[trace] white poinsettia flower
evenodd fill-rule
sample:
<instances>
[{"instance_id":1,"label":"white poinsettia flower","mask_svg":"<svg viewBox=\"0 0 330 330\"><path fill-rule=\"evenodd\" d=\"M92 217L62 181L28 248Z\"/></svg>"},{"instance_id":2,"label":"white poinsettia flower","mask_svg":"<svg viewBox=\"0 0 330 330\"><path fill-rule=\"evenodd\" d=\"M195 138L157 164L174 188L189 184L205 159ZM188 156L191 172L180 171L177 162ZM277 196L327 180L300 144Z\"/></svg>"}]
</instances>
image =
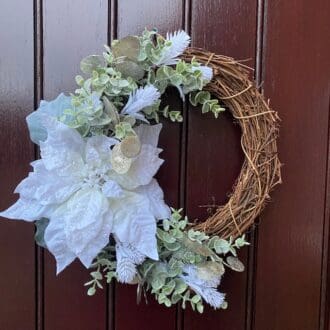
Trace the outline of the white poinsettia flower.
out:
<instances>
[{"instance_id":1,"label":"white poinsettia flower","mask_svg":"<svg viewBox=\"0 0 330 330\"><path fill-rule=\"evenodd\" d=\"M147 121L142 113L138 113L142 110L147 107L154 105L156 101L158 101L160 97L160 94L156 87L152 85L147 85L149 86L141 87L130 94L128 101L121 112L122 115L128 115L135 118L143 121Z\"/></svg>"},{"instance_id":2,"label":"white poinsettia flower","mask_svg":"<svg viewBox=\"0 0 330 330\"><path fill-rule=\"evenodd\" d=\"M169 46L165 47L161 54L161 56L159 60L155 64L159 65L157 66L164 65L173 65L177 63L178 59L178 58L184 51L188 46L190 42L190 37L185 31L181 30L182 31L177 31L173 33L167 33L166 38L166 40L169 44Z\"/></svg>"},{"instance_id":3,"label":"white poinsettia flower","mask_svg":"<svg viewBox=\"0 0 330 330\"><path fill-rule=\"evenodd\" d=\"M189 287L202 297L208 304L215 308L220 308L223 303L225 299L225 295L217 291L217 288L220 284L221 274L215 274L209 271L207 267L200 267L193 265L185 265L183 269L183 274L181 277Z\"/></svg>"},{"instance_id":4,"label":"white poinsettia flower","mask_svg":"<svg viewBox=\"0 0 330 330\"><path fill-rule=\"evenodd\" d=\"M158 199L151 199L145 191L130 191L125 184L124 174L118 182L111 166L111 147L119 141L105 136L95 136L85 139L75 130L46 115L42 120L47 133L47 139L40 143L41 159L32 163L34 171L18 185L15 191L20 194L19 200L11 207L5 211L0 213L2 217L32 221L47 217L50 221L45 232L45 243L57 260L57 272L61 271L77 257L88 268L96 256L109 241L109 235L112 233L118 241L129 244L143 255L157 260L158 256L156 240L156 219L162 215L168 217L164 212L167 208L162 197L162 193L158 191ZM134 189L138 189L140 180L137 176L143 173L143 181L146 185L151 183L153 176L157 171L162 162L158 157L158 150L154 145L154 138L147 146L148 152L143 152L144 162L137 159L132 162L133 171L128 179L129 183L133 182Z\"/></svg>"}]
</instances>

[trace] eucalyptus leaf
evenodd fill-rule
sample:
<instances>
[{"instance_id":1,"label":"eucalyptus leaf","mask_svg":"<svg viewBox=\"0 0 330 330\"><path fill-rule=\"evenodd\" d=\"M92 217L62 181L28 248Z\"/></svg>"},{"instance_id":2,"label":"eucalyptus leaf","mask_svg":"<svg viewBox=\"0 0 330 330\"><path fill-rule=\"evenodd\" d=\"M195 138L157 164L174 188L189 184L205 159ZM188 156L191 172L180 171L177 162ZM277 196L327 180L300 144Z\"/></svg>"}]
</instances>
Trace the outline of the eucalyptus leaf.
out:
<instances>
[{"instance_id":1,"label":"eucalyptus leaf","mask_svg":"<svg viewBox=\"0 0 330 330\"><path fill-rule=\"evenodd\" d=\"M94 71L100 68L102 68L106 66L106 63L104 57L100 55L92 55L85 57L80 63L80 67L81 71L87 74L92 74L93 72Z\"/></svg>"},{"instance_id":2,"label":"eucalyptus leaf","mask_svg":"<svg viewBox=\"0 0 330 330\"><path fill-rule=\"evenodd\" d=\"M87 292L87 295L92 296L96 293L96 290L94 286L93 286L89 288Z\"/></svg>"},{"instance_id":3,"label":"eucalyptus leaf","mask_svg":"<svg viewBox=\"0 0 330 330\"><path fill-rule=\"evenodd\" d=\"M49 219L43 218L35 222L36 230L35 235L34 237L37 244L38 245L44 248L47 248L44 238L44 234L47 227L49 223Z\"/></svg>"},{"instance_id":4,"label":"eucalyptus leaf","mask_svg":"<svg viewBox=\"0 0 330 330\"><path fill-rule=\"evenodd\" d=\"M137 61L140 53L140 41L138 37L134 36L128 36L122 39L118 40L117 40L112 43L112 52L116 58L121 57L125 57L131 60L136 61Z\"/></svg>"},{"instance_id":5,"label":"eucalyptus leaf","mask_svg":"<svg viewBox=\"0 0 330 330\"><path fill-rule=\"evenodd\" d=\"M145 72L143 68L133 61L127 60L120 63L116 64L116 69L121 72L122 76L125 78L130 77L137 81L143 78L145 74Z\"/></svg>"}]
</instances>

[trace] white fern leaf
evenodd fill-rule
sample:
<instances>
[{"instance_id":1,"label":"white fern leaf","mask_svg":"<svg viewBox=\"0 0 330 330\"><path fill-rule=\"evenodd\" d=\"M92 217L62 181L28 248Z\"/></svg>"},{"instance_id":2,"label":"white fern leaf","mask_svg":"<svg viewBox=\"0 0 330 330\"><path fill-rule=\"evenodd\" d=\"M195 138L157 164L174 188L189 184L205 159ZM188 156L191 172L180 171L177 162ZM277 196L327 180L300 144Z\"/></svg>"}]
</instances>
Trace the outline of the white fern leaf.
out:
<instances>
[{"instance_id":1,"label":"white fern leaf","mask_svg":"<svg viewBox=\"0 0 330 330\"><path fill-rule=\"evenodd\" d=\"M125 244L118 241L117 240L116 249L117 269L116 269L118 281L122 283L131 283L134 279L136 275L136 266L140 264L145 260L145 256L129 244Z\"/></svg>"},{"instance_id":2,"label":"white fern leaf","mask_svg":"<svg viewBox=\"0 0 330 330\"><path fill-rule=\"evenodd\" d=\"M192 67L193 71L201 71L202 73L203 79L208 81L212 80L213 75L213 71L211 67L201 65L199 66L194 66Z\"/></svg>"},{"instance_id":3,"label":"white fern leaf","mask_svg":"<svg viewBox=\"0 0 330 330\"><path fill-rule=\"evenodd\" d=\"M196 285L193 283L186 283L198 294L211 306L216 309L220 308L223 303L225 299L225 294L218 292L215 288L211 287L205 287Z\"/></svg>"},{"instance_id":4,"label":"white fern leaf","mask_svg":"<svg viewBox=\"0 0 330 330\"><path fill-rule=\"evenodd\" d=\"M178 61L177 57L181 55L188 46L190 42L190 37L185 31L181 30L182 31L176 31L173 33L167 33L166 40L170 42L171 44L167 47L164 48L162 55L160 59L156 64L159 65L174 65Z\"/></svg>"},{"instance_id":5,"label":"white fern leaf","mask_svg":"<svg viewBox=\"0 0 330 330\"><path fill-rule=\"evenodd\" d=\"M117 243L117 249L120 249L120 253L125 256L130 260L137 265L141 264L145 259L145 256L130 244L126 244L122 243L118 242L120 243Z\"/></svg>"},{"instance_id":6,"label":"white fern leaf","mask_svg":"<svg viewBox=\"0 0 330 330\"><path fill-rule=\"evenodd\" d=\"M204 278L200 277L196 266L186 265L184 268L184 273L181 277L189 287L202 297L208 304L217 309L223 304L225 297L223 293L218 292L216 288L220 283L221 276L214 274L210 273L207 277Z\"/></svg>"},{"instance_id":7,"label":"white fern leaf","mask_svg":"<svg viewBox=\"0 0 330 330\"><path fill-rule=\"evenodd\" d=\"M136 266L135 264L131 262L131 260L125 257L118 258L117 256L117 269L116 267L117 277L118 281L122 283L129 283L133 281L136 274Z\"/></svg>"},{"instance_id":8,"label":"white fern leaf","mask_svg":"<svg viewBox=\"0 0 330 330\"><path fill-rule=\"evenodd\" d=\"M147 85L149 86L141 87L130 94L128 101L122 111L121 114L125 115L129 115L133 117L137 117L137 119L141 119L141 114L138 114L138 112L149 106L151 106L160 98L160 94L156 87L152 85Z\"/></svg>"}]
</instances>

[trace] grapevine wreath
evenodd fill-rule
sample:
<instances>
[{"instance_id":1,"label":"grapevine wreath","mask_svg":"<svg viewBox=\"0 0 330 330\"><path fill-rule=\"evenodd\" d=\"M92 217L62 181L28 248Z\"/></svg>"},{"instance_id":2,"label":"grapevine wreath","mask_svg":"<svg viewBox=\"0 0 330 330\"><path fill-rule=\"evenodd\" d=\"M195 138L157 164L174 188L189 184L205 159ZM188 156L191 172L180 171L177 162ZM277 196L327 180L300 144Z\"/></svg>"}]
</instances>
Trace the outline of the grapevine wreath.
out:
<instances>
[{"instance_id":1,"label":"grapevine wreath","mask_svg":"<svg viewBox=\"0 0 330 330\"><path fill-rule=\"evenodd\" d=\"M184 309L188 301L194 310L203 313L204 301L215 308L226 308L225 295L217 290L226 268L243 272L244 266L237 257L237 250L248 244L244 234L254 222L269 198L269 191L281 181L279 160L277 154L278 117L249 78L249 68L231 58L214 54L202 49L188 48L190 37L183 31L167 34L165 39L154 31L145 30L141 36L130 36L112 42L111 48L106 46L103 55L91 55L81 61L81 69L84 75L75 77L79 88L69 96L61 94L52 102L41 101L39 109L27 117L31 140L40 146L41 159L32 162L33 171L15 188L20 197L16 203L0 215L7 218L36 222L36 243L48 249L55 256L58 274L77 257L90 272L91 280L86 283L88 295L94 295L97 288L103 288L103 281L110 283L113 278L122 283L137 284L139 297L147 291L151 291L159 303L168 306L179 302ZM229 110L242 129L241 144L245 158L240 174L227 204L221 206L205 221L191 224L181 211L166 206L162 190L154 177L163 162L159 157L158 137L163 125L158 123L161 116L175 122L183 121L180 111L169 108L161 97L169 86L175 86L184 102L187 96L193 106L199 105L203 113L212 112L216 119L223 110Z\"/></svg>"}]
</instances>

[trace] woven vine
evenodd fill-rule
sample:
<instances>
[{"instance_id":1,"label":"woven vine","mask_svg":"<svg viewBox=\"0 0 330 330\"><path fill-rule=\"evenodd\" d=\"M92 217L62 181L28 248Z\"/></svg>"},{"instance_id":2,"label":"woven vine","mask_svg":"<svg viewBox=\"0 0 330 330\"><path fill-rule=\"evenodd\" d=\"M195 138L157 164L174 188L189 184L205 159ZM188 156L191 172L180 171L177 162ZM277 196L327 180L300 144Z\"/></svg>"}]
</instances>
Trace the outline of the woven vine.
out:
<instances>
[{"instance_id":1,"label":"woven vine","mask_svg":"<svg viewBox=\"0 0 330 330\"><path fill-rule=\"evenodd\" d=\"M247 231L251 227L269 199L269 194L273 187L281 182L281 164L278 157L277 144L279 118L276 111L270 109L269 105L254 83L249 78L250 68L232 58L215 54L206 50L197 48L188 48L182 57L185 61L190 61L194 58L199 62L213 68L214 76L212 80L204 89L208 91L222 103L230 112L234 118L239 124L242 132L241 145L244 156L244 162L231 194L227 203L217 208L215 212L204 221L193 226L197 230L201 230L209 234L215 234L224 238L237 237Z\"/></svg>"}]
</instances>

